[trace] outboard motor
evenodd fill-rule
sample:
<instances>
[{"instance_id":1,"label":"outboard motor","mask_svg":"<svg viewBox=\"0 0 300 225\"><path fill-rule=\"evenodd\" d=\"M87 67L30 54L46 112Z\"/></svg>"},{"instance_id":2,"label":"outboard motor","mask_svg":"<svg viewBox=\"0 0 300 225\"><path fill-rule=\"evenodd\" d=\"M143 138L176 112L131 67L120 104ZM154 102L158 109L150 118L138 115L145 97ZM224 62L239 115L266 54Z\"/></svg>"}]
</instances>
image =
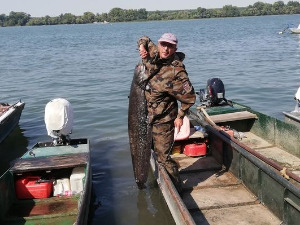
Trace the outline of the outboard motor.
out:
<instances>
[{"instance_id":1,"label":"outboard motor","mask_svg":"<svg viewBox=\"0 0 300 225\"><path fill-rule=\"evenodd\" d=\"M52 137L54 146L55 145L64 145L70 143L70 140L69 135L72 131L73 121L73 110L71 104L65 99L61 98L57 98L52 100L48 102L45 108L45 118L44 118L48 135Z\"/></svg>"},{"instance_id":2,"label":"outboard motor","mask_svg":"<svg viewBox=\"0 0 300 225\"><path fill-rule=\"evenodd\" d=\"M300 112L300 87L299 87L295 95L294 99L297 101L296 106L294 111L296 112Z\"/></svg>"},{"instance_id":3,"label":"outboard motor","mask_svg":"<svg viewBox=\"0 0 300 225\"><path fill-rule=\"evenodd\" d=\"M225 90L224 85L221 79L217 78L212 78L207 81L207 85L208 97L212 106L214 106L220 104L225 98Z\"/></svg>"},{"instance_id":4,"label":"outboard motor","mask_svg":"<svg viewBox=\"0 0 300 225\"><path fill-rule=\"evenodd\" d=\"M206 90L204 89L200 89L199 96L201 104L208 106L214 106L221 105L224 100L227 104L232 105L232 103L225 98L225 88L223 83L221 79L219 78L210 78L212 79L208 79L207 84Z\"/></svg>"}]
</instances>

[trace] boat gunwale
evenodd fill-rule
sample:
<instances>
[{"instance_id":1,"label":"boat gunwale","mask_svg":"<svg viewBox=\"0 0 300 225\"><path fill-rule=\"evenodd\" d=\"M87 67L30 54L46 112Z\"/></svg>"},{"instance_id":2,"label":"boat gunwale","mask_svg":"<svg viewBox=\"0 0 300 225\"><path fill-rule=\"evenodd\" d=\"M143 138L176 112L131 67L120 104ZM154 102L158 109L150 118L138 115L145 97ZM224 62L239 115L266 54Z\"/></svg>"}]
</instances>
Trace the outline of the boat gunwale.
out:
<instances>
[{"instance_id":1,"label":"boat gunwale","mask_svg":"<svg viewBox=\"0 0 300 225\"><path fill-rule=\"evenodd\" d=\"M233 149L239 153L240 153L247 159L255 165L260 168L275 180L280 183L280 184L285 186L294 194L298 197L300 198L300 189L298 188L293 184L281 175L279 170L276 168L272 167L266 162L258 157L254 155L250 152L244 147L242 146L245 145L237 140L233 142L232 138L227 133L223 131L219 131L211 125L198 118L200 116L191 111L190 110L189 115L190 116L199 123L203 125L205 124L205 129L209 130L211 132L229 145L233 147ZM252 110L251 110L254 114L256 112ZM291 171L288 172L292 173ZM297 182L296 179L295 182Z\"/></svg>"},{"instance_id":2,"label":"boat gunwale","mask_svg":"<svg viewBox=\"0 0 300 225\"><path fill-rule=\"evenodd\" d=\"M295 121L300 123L300 118L292 114L292 112L283 112L283 113L286 117L294 120Z\"/></svg>"},{"instance_id":3,"label":"boat gunwale","mask_svg":"<svg viewBox=\"0 0 300 225\"><path fill-rule=\"evenodd\" d=\"M299 198L300 198L300 189L298 188L288 180L281 175L278 170L270 166L262 160L252 154L240 145L239 144L234 142L227 136L222 134L214 129L211 125L208 125L204 127L212 132L218 137L224 141L228 144L232 146L234 150L241 154L247 159L255 165L262 170L276 181L285 187Z\"/></svg>"},{"instance_id":4,"label":"boat gunwale","mask_svg":"<svg viewBox=\"0 0 300 225\"><path fill-rule=\"evenodd\" d=\"M156 156L153 150L152 150L150 159L151 165L152 170L166 202L176 224L181 225L196 225L195 221L194 220L175 187L165 169L165 168L158 163L157 160ZM171 200L174 199L174 201Z\"/></svg>"},{"instance_id":5,"label":"boat gunwale","mask_svg":"<svg viewBox=\"0 0 300 225\"><path fill-rule=\"evenodd\" d=\"M0 114L0 124L6 123L4 122L8 119L9 119L12 114L18 110L20 110L22 112L24 108L25 104L26 103L22 102L20 100L18 101L17 102L13 104L8 106L8 107L4 112Z\"/></svg>"}]
</instances>

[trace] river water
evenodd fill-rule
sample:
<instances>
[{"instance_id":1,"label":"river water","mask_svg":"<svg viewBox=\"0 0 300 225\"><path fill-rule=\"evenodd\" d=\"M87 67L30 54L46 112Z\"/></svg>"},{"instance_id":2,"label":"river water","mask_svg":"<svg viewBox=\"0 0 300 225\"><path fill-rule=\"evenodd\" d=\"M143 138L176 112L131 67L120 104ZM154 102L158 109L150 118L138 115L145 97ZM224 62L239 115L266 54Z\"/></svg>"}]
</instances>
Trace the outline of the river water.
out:
<instances>
[{"instance_id":1,"label":"river water","mask_svg":"<svg viewBox=\"0 0 300 225\"><path fill-rule=\"evenodd\" d=\"M300 84L300 36L287 33L279 34L288 23L297 26L300 21L300 15L287 15L285 16L275 16L175 21L77 25L44 26L36 27L16 27L0 28L0 73L1 85L0 92L1 102L12 103L21 98L26 104L18 128L0 145L1 151L6 151L7 162L20 155L39 141L51 140L46 133L44 121L44 108L47 102L56 97L63 97L70 101L74 109L74 124L72 138L85 137L90 139L93 175L93 191L96 196L91 207L90 224L130 225L175 224L171 216L156 183L151 174L145 190L139 191L134 183L128 139L127 124L128 96L134 68L139 59L136 43L139 36L148 35L156 42L163 32L174 32L179 38L178 50L186 54L185 64L191 80L196 90L205 87L207 79L214 77L220 77L225 85L227 98L249 106L259 111L283 120L282 111L292 111L295 106L294 95Z\"/></svg>"}]
</instances>

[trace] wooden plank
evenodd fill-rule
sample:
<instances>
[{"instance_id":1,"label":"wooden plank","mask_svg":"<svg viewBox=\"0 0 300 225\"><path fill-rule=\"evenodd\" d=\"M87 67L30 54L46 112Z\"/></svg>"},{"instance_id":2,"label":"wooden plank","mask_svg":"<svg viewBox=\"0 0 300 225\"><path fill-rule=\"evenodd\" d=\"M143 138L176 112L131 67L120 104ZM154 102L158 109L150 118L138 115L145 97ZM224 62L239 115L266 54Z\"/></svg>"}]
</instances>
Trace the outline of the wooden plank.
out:
<instances>
[{"instance_id":1,"label":"wooden plank","mask_svg":"<svg viewBox=\"0 0 300 225\"><path fill-rule=\"evenodd\" d=\"M18 201L14 204L12 206L8 212L7 217L36 217L38 216L45 217L48 215L55 215L59 216L68 215L78 215L78 197L53 197L49 198L34 200L26 200Z\"/></svg>"},{"instance_id":2,"label":"wooden plank","mask_svg":"<svg viewBox=\"0 0 300 225\"><path fill-rule=\"evenodd\" d=\"M241 140L242 143L248 146L264 156L278 163L282 166L292 171L295 171L300 170L300 159L297 157L293 155L278 147L277 147L258 136L250 132L245 132L246 137Z\"/></svg>"},{"instance_id":3,"label":"wooden plank","mask_svg":"<svg viewBox=\"0 0 300 225\"><path fill-rule=\"evenodd\" d=\"M253 149L257 149L266 148L274 146L274 145L268 142L264 139L250 132L246 132L244 133L245 137L240 140L240 142Z\"/></svg>"},{"instance_id":4,"label":"wooden plank","mask_svg":"<svg viewBox=\"0 0 300 225\"><path fill-rule=\"evenodd\" d=\"M80 154L64 155L52 156L48 157L30 158L22 159L18 160L10 170L15 173L22 172L32 171L46 169L50 170L52 169L56 169L72 167L80 165L84 165L87 163L88 159L88 154L86 153L78 153Z\"/></svg>"},{"instance_id":5,"label":"wooden plank","mask_svg":"<svg viewBox=\"0 0 300 225\"><path fill-rule=\"evenodd\" d=\"M241 111L243 112L238 112L230 113L215 115L210 116L212 120L216 123L225 122L241 120L250 119L257 119L257 115L247 111Z\"/></svg>"},{"instance_id":6,"label":"wooden plank","mask_svg":"<svg viewBox=\"0 0 300 225\"><path fill-rule=\"evenodd\" d=\"M197 175L193 174L195 173L185 174L181 174L181 178L183 183L183 188L186 189L197 189L211 187L231 186L236 185L241 183L242 182L235 177L235 176L228 172L222 171L217 172L215 171L205 171L200 173L197 173Z\"/></svg>"},{"instance_id":7,"label":"wooden plank","mask_svg":"<svg viewBox=\"0 0 300 225\"><path fill-rule=\"evenodd\" d=\"M270 147L272 148L257 149L256 151L268 158L278 163L282 166L292 171L295 170L300 170L300 159L297 157L277 147Z\"/></svg>"},{"instance_id":8,"label":"wooden plank","mask_svg":"<svg viewBox=\"0 0 300 225\"><path fill-rule=\"evenodd\" d=\"M185 192L182 197L183 200L189 210L198 210L218 208L231 207L241 205L251 204L255 204L257 198L251 193L242 185L236 185L234 186L222 187L212 188L196 189L191 191L187 193Z\"/></svg>"},{"instance_id":9,"label":"wooden plank","mask_svg":"<svg viewBox=\"0 0 300 225\"><path fill-rule=\"evenodd\" d=\"M180 158L175 160L179 163L179 169L180 173L193 172L208 170L219 170L223 167L212 157L196 157L198 158L190 157L183 157L185 158Z\"/></svg>"},{"instance_id":10,"label":"wooden plank","mask_svg":"<svg viewBox=\"0 0 300 225\"><path fill-rule=\"evenodd\" d=\"M218 209L206 210L201 211L203 212L197 212L191 213L197 224L206 225L226 225L239 224L248 225L253 224L278 225L283 223L262 205L260 204L256 204L254 205L249 205L234 207Z\"/></svg>"}]
</instances>

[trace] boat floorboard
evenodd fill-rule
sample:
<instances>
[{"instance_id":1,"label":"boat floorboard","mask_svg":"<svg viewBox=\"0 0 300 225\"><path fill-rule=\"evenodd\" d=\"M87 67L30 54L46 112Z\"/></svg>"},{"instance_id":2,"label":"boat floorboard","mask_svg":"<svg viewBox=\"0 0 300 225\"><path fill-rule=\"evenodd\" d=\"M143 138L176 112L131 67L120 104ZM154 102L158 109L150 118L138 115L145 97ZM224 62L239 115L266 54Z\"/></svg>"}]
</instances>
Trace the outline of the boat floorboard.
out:
<instances>
[{"instance_id":1,"label":"boat floorboard","mask_svg":"<svg viewBox=\"0 0 300 225\"><path fill-rule=\"evenodd\" d=\"M226 208L235 206L246 205L251 205L256 203L256 197L249 192L243 185L239 185L235 186L207 188L193 190L190 192L184 192L182 198L183 200L189 210L198 210L220 208Z\"/></svg>"},{"instance_id":2,"label":"boat floorboard","mask_svg":"<svg viewBox=\"0 0 300 225\"><path fill-rule=\"evenodd\" d=\"M51 221L62 221L61 217L67 217L62 219L66 221L71 220L73 224L78 212L78 196L73 196L71 197L55 197L42 199L24 200L18 200L12 205L8 211L6 216L6 220L7 224L13 224L14 221L21 221L25 220L26 221L33 220L36 222L33 224L38 224L37 221L39 220L44 221L44 225L46 220L48 225L53 223ZM59 220L55 218L60 218Z\"/></svg>"},{"instance_id":3,"label":"boat floorboard","mask_svg":"<svg viewBox=\"0 0 300 225\"><path fill-rule=\"evenodd\" d=\"M294 172L294 173L299 175L300 171L300 158L297 157L287 152L280 148L275 146L263 139L250 132L246 132L246 137L241 140L242 143L248 146L267 158L272 160L278 163L289 170Z\"/></svg>"},{"instance_id":4,"label":"boat floorboard","mask_svg":"<svg viewBox=\"0 0 300 225\"><path fill-rule=\"evenodd\" d=\"M244 224L280 224L281 221L270 212L266 207L259 203L256 196L249 191L242 183L239 179L234 176L231 172L225 171L222 167L212 156L202 157L190 157L180 154L171 156L177 161L180 166L180 174L183 185L183 192L181 195L183 201L187 208L190 212L195 222L202 225L207 224L219 225L220 224L239 224L242 220Z\"/></svg>"},{"instance_id":5,"label":"boat floorboard","mask_svg":"<svg viewBox=\"0 0 300 225\"><path fill-rule=\"evenodd\" d=\"M205 171L200 173L195 176L195 174L181 174L181 178L183 183L183 188L186 189L197 189L210 187L214 187L231 186L240 184L241 182L234 176L231 173L222 171L218 172L212 171Z\"/></svg>"},{"instance_id":6,"label":"boat floorboard","mask_svg":"<svg viewBox=\"0 0 300 225\"><path fill-rule=\"evenodd\" d=\"M246 137L239 141L242 143L251 148L255 150L264 148L273 147L274 145L259 137L253 133L251 132L246 132L244 133Z\"/></svg>"},{"instance_id":7,"label":"boat floorboard","mask_svg":"<svg viewBox=\"0 0 300 225\"><path fill-rule=\"evenodd\" d=\"M281 221L266 209L263 205L259 204L253 205L247 205L235 207L224 208L220 208L208 210L204 210L191 213L196 223L196 224L207 225L211 224L216 225L226 225L241 224L245 225L256 224L273 225L277 225L281 224Z\"/></svg>"},{"instance_id":8,"label":"boat floorboard","mask_svg":"<svg viewBox=\"0 0 300 225\"><path fill-rule=\"evenodd\" d=\"M187 157L183 154L180 154L173 157L178 162L180 167L179 168L180 173L186 173L202 171L214 170L218 170L222 169L222 166L212 157Z\"/></svg>"}]
</instances>

